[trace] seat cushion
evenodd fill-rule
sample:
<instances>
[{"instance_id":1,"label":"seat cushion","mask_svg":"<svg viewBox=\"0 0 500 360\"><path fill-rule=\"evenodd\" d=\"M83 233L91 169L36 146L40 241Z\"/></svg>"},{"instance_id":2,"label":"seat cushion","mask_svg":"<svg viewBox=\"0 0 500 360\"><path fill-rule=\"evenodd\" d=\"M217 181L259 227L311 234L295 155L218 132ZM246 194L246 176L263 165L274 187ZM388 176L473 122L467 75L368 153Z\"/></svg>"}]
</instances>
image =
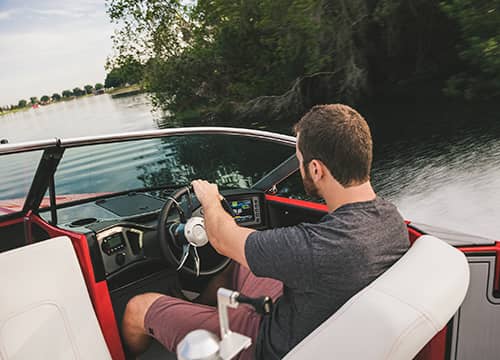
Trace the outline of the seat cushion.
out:
<instances>
[{"instance_id":1,"label":"seat cushion","mask_svg":"<svg viewBox=\"0 0 500 360\"><path fill-rule=\"evenodd\" d=\"M111 359L89 297L76 255L69 237L57 237L0 254L0 358L4 360L11 359Z\"/></svg>"}]
</instances>

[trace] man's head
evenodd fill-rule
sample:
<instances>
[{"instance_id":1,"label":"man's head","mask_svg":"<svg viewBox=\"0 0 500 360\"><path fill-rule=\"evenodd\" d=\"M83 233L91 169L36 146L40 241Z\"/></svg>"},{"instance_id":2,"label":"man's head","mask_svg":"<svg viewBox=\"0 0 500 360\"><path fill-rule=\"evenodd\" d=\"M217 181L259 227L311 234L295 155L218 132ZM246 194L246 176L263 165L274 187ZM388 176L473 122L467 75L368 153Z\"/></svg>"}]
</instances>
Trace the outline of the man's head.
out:
<instances>
[{"instance_id":1,"label":"man's head","mask_svg":"<svg viewBox=\"0 0 500 360\"><path fill-rule=\"evenodd\" d=\"M372 161L372 140L368 125L364 119L358 112L346 105L336 104L332 105L321 105L315 106L295 125L294 130L297 136L297 157L299 158L301 174L303 179L305 190L311 195L320 196L317 186L318 181L327 172L344 188L360 185L369 181Z\"/></svg>"}]
</instances>

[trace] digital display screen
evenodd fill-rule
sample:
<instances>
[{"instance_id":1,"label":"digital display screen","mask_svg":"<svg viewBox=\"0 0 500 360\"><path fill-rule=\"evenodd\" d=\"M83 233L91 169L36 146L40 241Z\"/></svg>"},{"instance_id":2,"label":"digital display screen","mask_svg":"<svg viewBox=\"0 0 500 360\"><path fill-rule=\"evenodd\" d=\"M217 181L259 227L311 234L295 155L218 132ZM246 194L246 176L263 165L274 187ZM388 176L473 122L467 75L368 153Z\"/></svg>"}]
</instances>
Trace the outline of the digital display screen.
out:
<instances>
[{"instance_id":1,"label":"digital display screen","mask_svg":"<svg viewBox=\"0 0 500 360\"><path fill-rule=\"evenodd\" d=\"M118 246L123 244L122 235L121 233L116 233L106 238L106 241L108 248L114 248Z\"/></svg>"},{"instance_id":2,"label":"digital display screen","mask_svg":"<svg viewBox=\"0 0 500 360\"><path fill-rule=\"evenodd\" d=\"M247 199L243 200L236 200L230 202L231 207L235 215L235 219L237 223L250 222L254 220L254 212L252 203L252 199Z\"/></svg>"}]
</instances>

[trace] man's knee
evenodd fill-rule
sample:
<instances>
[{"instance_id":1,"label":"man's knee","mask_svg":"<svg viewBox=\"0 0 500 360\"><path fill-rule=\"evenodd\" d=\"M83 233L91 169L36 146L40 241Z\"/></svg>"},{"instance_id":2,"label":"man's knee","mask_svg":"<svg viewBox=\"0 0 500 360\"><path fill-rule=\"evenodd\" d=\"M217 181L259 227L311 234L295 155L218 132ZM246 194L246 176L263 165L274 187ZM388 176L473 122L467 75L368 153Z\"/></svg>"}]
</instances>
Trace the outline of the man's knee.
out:
<instances>
[{"instance_id":1,"label":"man's knee","mask_svg":"<svg viewBox=\"0 0 500 360\"><path fill-rule=\"evenodd\" d=\"M123 320L123 327L133 326L134 327L144 329L144 319L147 312L153 303L160 297L165 295L157 293L146 293L135 296L129 300L126 306L124 315Z\"/></svg>"}]
</instances>

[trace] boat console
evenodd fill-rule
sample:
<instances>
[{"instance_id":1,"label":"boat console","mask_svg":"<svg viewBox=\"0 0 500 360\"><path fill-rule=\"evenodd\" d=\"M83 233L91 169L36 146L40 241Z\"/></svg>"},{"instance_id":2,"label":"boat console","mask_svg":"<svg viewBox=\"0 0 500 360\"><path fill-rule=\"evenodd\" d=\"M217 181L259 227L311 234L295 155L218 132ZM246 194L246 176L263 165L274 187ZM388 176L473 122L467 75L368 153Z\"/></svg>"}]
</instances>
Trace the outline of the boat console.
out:
<instances>
[{"instance_id":1,"label":"boat console","mask_svg":"<svg viewBox=\"0 0 500 360\"><path fill-rule=\"evenodd\" d=\"M92 258L94 265L101 264L94 268L102 270L102 278L107 279L110 289L121 287L126 284L138 280L134 273L137 267L150 268L152 273L160 267L159 263L165 264L159 244L158 235L158 215L173 192L169 191L141 192L133 192L110 197L104 197L94 201L65 207L58 209L58 214L60 222L59 227L75 232L79 232L84 234L95 243ZM222 191L236 222L241 226L263 229L267 227L265 208L264 204L265 198L264 193L254 190L244 189ZM211 246L207 245L197 250L203 260L201 266L214 267L222 258ZM203 218L203 209L193 196L193 209L192 216ZM168 216L168 221L174 223L179 221L179 214L173 210ZM182 246L172 250L180 257L182 252ZM142 276L149 271L140 271Z\"/></svg>"}]
</instances>

